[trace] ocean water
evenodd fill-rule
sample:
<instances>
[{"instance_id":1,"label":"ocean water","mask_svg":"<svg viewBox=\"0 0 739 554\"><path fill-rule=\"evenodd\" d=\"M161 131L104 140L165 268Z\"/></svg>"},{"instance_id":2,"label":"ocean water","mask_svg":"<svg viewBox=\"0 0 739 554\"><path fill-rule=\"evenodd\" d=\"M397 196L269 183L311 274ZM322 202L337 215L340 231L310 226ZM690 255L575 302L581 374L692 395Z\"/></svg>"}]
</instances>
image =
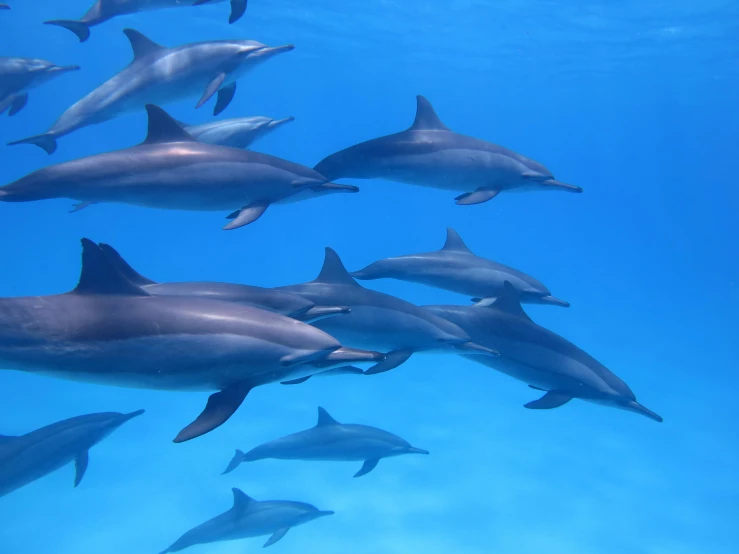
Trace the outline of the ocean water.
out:
<instances>
[{"instance_id":1,"label":"ocean water","mask_svg":"<svg viewBox=\"0 0 739 554\"><path fill-rule=\"evenodd\" d=\"M633 414L575 400L556 410L528 411L521 406L540 395L515 379L452 355L418 355L396 370L376 376L315 379L295 387L272 385L256 388L229 422L208 435L180 445L170 439L204 407L208 393L159 392L99 386L10 371L0 374L0 434L18 435L78 414L146 409L145 415L130 422L91 450L89 471L76 489L70 465L0 499L0 554L157 553L190 528L230 508L232 486L256 498L306 501L337 514L294 529L270 550L283 553L424 554L681 554L737 552L739 511L737 374L739 194L734 183L739 137L739 4L731 0L625 2L518 0L401 1L253 0L241 21L227 25L228 4L165 10L120 17L93 29L90 41L80 44L68 31L40 24L47 19L80 17L89 1L7 0L13 10L0 12L0 56L40 57L61 64L79 64L83 69L33 90L27 107L14 117L0 116L0 144L44 131L67 107L127 64L132 54L121 29L133 27L163 45L233 37L297 46L244 77L224 117L259 115L296 120L255 144L254 149L312 166L326 155L360 141L408 128L414 118L416 94L426 95L449 128L511 148L546 164L560 180L583 187L584 194L540 193L506 194L479 206L456 207L453 192L373 180L344 180L362 191L271 208L258 223L225 233L223 213L161 211L103 203L69 215L70 200L0 205L0 296L55 294L74 288L79 274L81 237L111 244L142 274L159 281L215 280L269 286L306 282L318 275L325 245L335 248L351 271L387 256L435 250L443 244L446 227L455 227L475 253L534 275L573 307L525 306L532 319L582 347L626 381L643 404L665 417L662 425ZM313 426L320 405L340 421L373 425L394 432L432 455L386 459L368 476L352 479L359 464L261 460L220 476L234 451ZM143 111L62 137L53 157L32 146L0 147L0 185L46 165L136 144L146 136ZM469 302L467 297L408 283L375 280L363 284L419 304ZM191 547L192 554L232 554L260 550L265 538ZM176 118L192 123L211 121L211 104L196 112L193 100L165 106Z\"/></svg>"}]
</instances>

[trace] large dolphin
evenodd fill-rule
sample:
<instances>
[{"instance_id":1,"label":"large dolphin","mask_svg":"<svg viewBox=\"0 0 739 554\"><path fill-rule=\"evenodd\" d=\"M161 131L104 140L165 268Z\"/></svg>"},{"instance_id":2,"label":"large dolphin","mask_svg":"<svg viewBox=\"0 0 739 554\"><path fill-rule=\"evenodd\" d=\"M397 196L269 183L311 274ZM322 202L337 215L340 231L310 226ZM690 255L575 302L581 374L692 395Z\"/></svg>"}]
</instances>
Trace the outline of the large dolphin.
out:
<instances>
[{"instance_id":1,"label":"large dolphin","mask_svg":"<svg viewBox=\"0 0 739 554\"><path fill-rule=\"evenodd\" d=\"M100 242L98 245L105 253L108 258L127 279L141 288L150 295L200 297L240 303L282 314L286 316L308 322L334 315L349 313L350 308L341 306L316 306L315 303L299 295L270 288L219 282L180 282L158 283L145 277L132 268L112 246Z\"/></svg>"},{"instance_id":2,"label":"large dolphin","mask_svg":"<svg viewBox=\"0 0 739 554\"><path fill-rule=\"evenodd\" d=\"M79 66L59 66L45 60L39 59L0 57L0 115L9 109L9 115L12 116L19 112L26 104L28 100L28 91L60 75L73 71L80 70Z\"/></svg>"},{"instance_id":3,"label":"large dolphin","mask_svg":"<svg viewBox=\"0 0 739 554\"><path fill-rule=\"evenodd\" d=\"M118 16L159 9L175 7L184 7L218 3L225 0L96 0L95 4L90 8L80 20L51 20L44 23L60 26L73 32L79 38L80 42L84 42L90 37L90 28ZM247 6L247 0L230 0L231 6L231 12L228 23L235 23L244 13Z\"/></svg>"},{"instance_id":4,"label":"large dolphin","mask_svg":"<svg viewBox=\"0 0 739 554\"><path fill-rule=\"evenodd\" d=\"M441 121L428 100L418 95L416 117L412 126L406 131L360 143L329 156L320 162L315 169L330 179L343 177L385 179L391 181L465 192L455 199L458 205L478 204L490 200L502 191L541 190L562 190L572 192L582 192L581 188L556 181L549 170L539 163L503 147L451 131Z\"/></svg>"},{"instance_id":5,"label":"large dolphin","mask_svg":"<svg viewBox=\"0 0 739 554\"><path fill-rule=\"evenodd\" d=\"M320 306L328 306L338 304L350 307L351 312L339 318L328 318L318 321L314 325L349 345L373 345L372 349L388 353L385 360L364 372L369 375L386 371L401 365L415 352L453 349L463 352L476 352L491 356L498 355L495 351L472 342L470 338L460 327L422 308L398 298L362 287L350 276L336 252L326 247L324 264L318 277L313 281L302 284L279 287L277 289L301 295Z\"/></svg>"},{"instance_id":6,"label":"large dolphin","mask_svg":"<svg viewBox=\"0 0 739 554\"><path fill-rule=\"evenodd\" d=\"M51 154L56 150L56 139L88 125L101 123L126 113L143 109L146 104L163 104L200 96L196 108L200 107L217 93L214 115L218 114L226 108L236 92L236 80L259 64L279 53L292 50L294 46L288 45L270 48L259 42L248 40L225 40L190 43L177 47L169 48L159 45L133 29L124 29L125 33L131 43L134 59L129 65L65 111L46 133L13 142L8 144L35 144Z\"/></svg>"},{"instance_id":7,"label":"large dolphin","mask_svg":"<svg viewBox=\"0 0 739 554\"><path fill-rule=\"evenodd\" d=\"M283 124L293 121L293 117L276 120L261 116L247 117L222 120L198 125L189 125L179 122L184 129L198 141L210 144L228 146L238 148L246 148L256 141Z\"/></svg>"},{"instance_id":8,"label":"large dolphin","mask_svg":"<svg viewBox=\"0 0 739 554\"><path fill-rule=\"evenodd\" d=\"M312 505L300 502L275 500L269 501L256 501L237 488L233 488L234 503L230 510L188 531L161 554L177 552L194 545L271 535L264 547L270 546L282 539L291 528L328 515L333 515L334 511L321 511Z\"/></svg>"},{"instance_id":9,"label":"large dolphin","mask_svg":"<svg viewBox=\"0 0 739 554\"><path fill-rule=\"evenodd\" d=\"M626 384L598 361L570 342L533 322L521 307L516 290L510 283L506 283L504 291L491 303L482 302L475 306L425 306L432 312L457 324L468 332L472 339L499 351L501 356L494 360L489 357L465 355L470 359L491 367L526 383L533 389L545 391L544 397L528 403L524 406L533 409L550 409L558 407L575 398L638 413L662 423L662 418L637 402L634 394Z\"/></svg>"},{"instance_id":10,"label":"large dolphin","mask_svg":"<svg viewBox=\"0 0 739 554\"><path fill-rule=\"evenodd\" d=\"M71 418L55 423L21 436L12 436L0 435L0 497L10 493L74 461L76 472L74 483L75 488L79 485L88 466L90 449L126 422L133 418L142 414L144 409L128 414L111 412L90 414Z\"/></svg>"},{"instance_id":11,"label":"large dolphin","mask_svg":"<svg viewBox=\"0 0 739 554\"><path fill-rule=\"evenodd\" d=\"M310 325L264 310L234 303L208 299L170 296L152 296L125 278L95 243L83 238L82 268L79 285L67 294L0 299L0 368L39 373L55 377L116 386L179 391L219 391L211 395L203 412L175 438L176 443L200 436L223 424L238 408L250 390L260 385L313 375L338 365L382 360L382 354L345 348L334 338Z\"/></svg>"},{"instance_id":12,"label":"large dolphin","mask_svg":"<svg viewBox=\"0 0 739 554\"><path fill-rule=\"evenodd\" d=\"M460 236L454 229L448 228L446 242L441 250L434 252L407 255L384 259L373 263L361 270L350 273L352 277L362 280L369 280L391 278L428 285L476 297L475 302L485 298L494 298L503 291L505 281L510 282L518 292L523 302L555 305L569 308L569 303L553 297L548 289L539 281L517 270L475 255L466 245Z\"/></svg>"},{"instance_id":13,"label":"large dolphin","mask_svg":"<svg viewBox=\"0 0 739 554\"><path fill-rule=\"evenodd\" d=\"M329 415L325 409L318 407L318 422L313 428L286 436L260 445L246 453L238 450L223 474L233 471L242 463L270 458L284 460L351 461L363 461L363 466L353 477L360 477L372 471L381 459L406 454L428 454L428 451L413 447L405 440L389 432L369 426L357 424L341 424Z\"/></svg>"},{"instance_id":14,"label":"large dolphin","mask_svg":"<svg viewBox=\"0 0 739 554\"><path fill-rule=\"evenodd\" d=\"M312 169L268 155L229 147L204 144L196 141L188 134L165 112L156 106L146 105L149 121L147 138L141 145L121 150L95 155L38 170L0 189L0 202L25 202L56 198L68 198L80 201L73 212L95 203L105 202L122 203L155 208L200 211L237 210L227 217L231 220L223 229L235 229L256 221L272 203L293 201L335 192L358 192L356 187L331 183Z\"/></svg>"}]
</instances>

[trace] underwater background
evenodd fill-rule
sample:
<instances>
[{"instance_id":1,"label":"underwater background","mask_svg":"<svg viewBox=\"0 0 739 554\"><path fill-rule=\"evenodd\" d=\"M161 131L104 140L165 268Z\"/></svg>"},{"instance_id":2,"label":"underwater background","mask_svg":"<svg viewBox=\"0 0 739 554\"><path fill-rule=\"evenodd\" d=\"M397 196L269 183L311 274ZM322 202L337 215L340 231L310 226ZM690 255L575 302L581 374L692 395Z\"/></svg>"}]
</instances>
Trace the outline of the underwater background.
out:
<instances>
[{"instance_id":1,"label":"underwater background","mask_svg":"<svg viewBox=\"0 0 739 554\"><path fill-rule=\"evenodd\" d=\"M79 276L81 236L113 245L141 274L158 281L208 280L274 286L310 281L319 273L325 245L336 249L350 271L384 257L440 249L448 226L457 230L476 254L516 268L540 279L572 308L525 305L532 318L590 353L630 385L640 401L664 417L662 425L629 413L578 401L548 412L521 408L540 394L502 374L452 355L420 354L394 371L375 376L314 379L300 386L260 386L227 424L195 441L173 445L173 434L200 412L208 393L178 393L104 387L9 371L0 374L0 434L21 434L65 418L99 411L147 411L92 449L86 480L75 490L71 465L0 499L0 554L157 553L190 528L231 507L231 486L259 499L302 500L337 514L300 528L271 549L282 553L649 554L735 554L739 541L738 326L739 292L739 191L735 185L739 128L739 3L730 0L621 2L354 0L252 0L244 18L229 27L226 4L136 14L106 22L82 45L65 30L40 25L45 19L81 16L91 1L14 0L11 12L0 14L0 54L81 65L82 70L32 91L27 109L12 118L0 117L0 143L43 132L64 109L130 62L132 51L121 29L131 26L163 45L227 38L255 39L270 45L293 43L297 48L246 75L224 117L259 115L296 118L251 148L311 166L327 155L357 142L407 128L413 121L416 94L426 95L449 128L509 147L551 167L559 179L583 187L584 194L508 193L480 206L456 207L453 192L373 180L341 180L361 187L361 193L280 206L254 225L232 232L222 232L223 213L163 211L103 203L70 215L68 200L0 205L0 296L43 295L72 290ZM342 422L368 424L394 432L432 454L384 460L370 476L352 480L358 463L261 461L220 476L233 452L314 425L318 405ZM0 185L46 165L136 144L146 136L144 111L80 130L63 140L53 158L35 147L0 147ZM468 297L409 283L381 280L361 284L421 304L468 304ZM192 547L192 553L226 554L260 550L260 538ZM172 115L191 124L211 121L211 112L188 101L165 106Z\"/></svg>"}]
</instances>

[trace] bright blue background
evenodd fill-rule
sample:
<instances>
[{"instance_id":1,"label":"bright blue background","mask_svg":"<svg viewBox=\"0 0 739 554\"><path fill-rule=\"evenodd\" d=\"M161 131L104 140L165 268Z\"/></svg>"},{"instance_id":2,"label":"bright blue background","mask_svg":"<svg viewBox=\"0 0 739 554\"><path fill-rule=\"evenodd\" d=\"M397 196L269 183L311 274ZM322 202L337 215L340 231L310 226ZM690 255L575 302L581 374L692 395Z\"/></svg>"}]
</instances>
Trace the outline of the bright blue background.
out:
<instances>
[{"instance_id":1,"label":"bright blue background","mask_svg":"<svg viewBox=\"0 0 739 554\"><path fill-rule=\"evenodd\" d=\"M407 128L413 120L416 93L426 95L450 128L504 145L544 163L562 180L584 187L583 195L553 193L502 195L483 206L455 207L454 192L359 180L362 192L272 208L256 224L234 232L220 231L226 214L170 212L115 205L97 205L70 216L68 200L0 205L0 296L39 295L69 291L77 282L81 236L112 244L142 273L156 280L218 280L272 286L311 280L319 271L324 245L334 246L351 270L386 256L438 249L446 227L455 227L477 254L511 265L540 279L573 308L526 307L534 319L583 347L624 379L645 405L666 418L662 425L636 415L575 401L557 410L535 413L520 406L538 395L521 383L454 356L419 356L395 371L371 378L318 379L297 387L269 386L256 389L229 423L203 438L176 446L170 439L203 408L207 395L115 389L4 371L0 383L0 434L20 434L70 416L98 411L148 410L92 450L89 472L76 490L71 466L0 499L0 553L158 553L191 527L229 508L233 485L260 499L295 499L336 511L336 515L295 529L271 550L284 553L565 554L731 554L739 539L739 478L737 474L737 344L739 196L735 185L739 121L739 4L729 0L564 3L540 0L426 2L418 0L252 0L243 20L227 26L228 5L166 10L120 18L93 29L90 41L80 45L69 31L40 25L44 19L81 17L89 2L8 0L14 9L0 13L0 55L43 58L84 68L31 92L28 107L14 118L0 117L0 144L44 131L68 106L123 67L132 58L122 28L133 27L166 46L207 39L250 38L272 45L294 42L296 50L273 59L240 81L236 98L223 116L296 116L296 120L256 145L256 149L312 166L325 155L359 141ZM383 460L369 477L351 479L359 465L266 461L243 465L227 477L219 476L237 446L242 449L313 425L318 404L340 421L371 424L397 433L432 455ZM0 182L7 183L45 165L138 143L146 134L142 112L62 137L54 157L30 146L0 147ZM381 280L370 285L417 303L467 302L464 297L420 286ZM266 538L191 548L191 553L225 554L258 551ZM209 120L212 104L196 112L192 101L166 107L178 118L193 123Z\"/></svg>"}]
</instances>

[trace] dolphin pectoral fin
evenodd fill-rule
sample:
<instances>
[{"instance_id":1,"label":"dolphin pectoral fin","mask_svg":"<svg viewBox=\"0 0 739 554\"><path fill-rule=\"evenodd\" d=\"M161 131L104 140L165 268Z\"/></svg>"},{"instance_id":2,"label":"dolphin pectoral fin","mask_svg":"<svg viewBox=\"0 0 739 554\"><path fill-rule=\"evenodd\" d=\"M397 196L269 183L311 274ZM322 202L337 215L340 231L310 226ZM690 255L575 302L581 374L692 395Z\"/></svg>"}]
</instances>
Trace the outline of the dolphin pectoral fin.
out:
<instances>
[{"instance_id":1,"label":"dolphin pectoral fin","mask_svg":"<svg viewBox=\"0 0 739 554\"><path fill-rule=\"evenodd\" d=\"M294 385L301 384L305 382L310 379L311 375L292 380L286 381L281 382L281 384L286 385Z\"/></svg>"},{"instance_id":2,"label":"dolphin pectoral fin","mask_svg":"<svg viewBox=\"0 0 739 554\"><path fill-rule=\"evenodd\" d=\"M48 21L45 21L44 24L53 25L68 29L68 30L73 32L78 38L80 42L84 42L88 40L90 35L90 29L89 25L81 21L73 20L52 20Z\"/></svg>"},{"instance_id":3,"label":"dolphin pectoral fin","mask_svg":"<svg viewBox=\"0 0 739 554\"><path fill-rule=\"evenodd\" d=\"M270 204L259 204L255 205L247 206L238 211L237 215L231 214L228 218L232 221L222 228L224 230L232 230L252 223L262 216Z\"/></svg>"},{"instance_id":4,"label":"dolphin pectoral fin","mask_svg":"<svg viewBox=\"0 0 739 554\"><path fill-rule=\"evenodd\" d=\"M274 544L284 537L289 530L289 527L284 527L274 532L274 533L263 546L265 548Z\"/></svg>"},{"instance_id":5,"label":"dolphin pectoral fin","mask_svg":"<svg viewBox=\"0 0 739 554\"><path fill-rule=\"evenodd\" d=\"M361 369L354 366L342 366L323 371L312 376L308 376L293 380L281 382L284 385L294 385L303 383L312 377L327 377L339 375L364 375L365 372Z\"/></svg>"},{"instance_id":6,"label":"dolphin pectoral fin","mask_svg":"<svg viewBox=\"0 0 739 554\"><path fill-rule=\"evenodd\" d=\"M10 105L10 109L8 113L9 116L13 116L26 106L28 99L28 93L24 93L15 96L12 101Z\"/></svg>"},{"instance_id":7,"label":"dolphin pectoral fin","mask_svg":"<svg viewBox=\"0 0 739 554\"><path fill-rule=\"evenodd\" d=\"M556 391L548 391L543 397L537 400L527 403L524 407L531 409L551 409L559 407L565 404L571 400L573 396L567 393Z\"/></svg>"},{"instance_id":8,"label":"dolphin pectoral fin","mask_svg":"<svg viewBox=\"0 0 739 554\"><path fill-rule=\"evenodd\" d=\"M406 362L414 352L410 351L399 350L390 352L387 354L385 360L382 361L365 371L365 375L373 375L391 370Z\"/></svg>"},{"instance_id":9,"label":"dolphin pectoral fin","mask_svg":"<svg viewBox=\"0 0 739 554\"><path fill-rule=\"evenodd\" d=\"M216 116L218 115L226 109L232 100L235 94L236 90L236 84L235 82L231 84L218 90L216 105L214 109L213 115Z\"/></svg>"},{"instance_id":10,"label":"dolphin pectoral fin","mask_svg":"<svg viewBox=\"0 0 739 554\"><path fill-rule=\"evenodd\" d=\"M53 154L57 148L57 144L55 138L49 134L42 134L15 141L8 143L9 146L21 144L32 144L41 148L49 154Z\"/></svg>"},{"instance_id":11,"label":"dolphin pectoral fin","mask_svg":"<svg viewBox=\"0 0 739 554\"><path fill-rule=\"evenodd\" d=\"M200 108L204 104L220 89L227 76L225 72L221 72L213 78L211 82L209 83L200 99L196 105L196 109Z\"/></svg>"},{"instance_id":12,"label":"dolphin pectoral fin","mask_svg":"<svg viewBox=\"0 0 739 554\"><path fill-rule=\"evenodd\" d=\"M455 198L457 205L471 205L483 203L493 199L501 192L494 189L479 189L474 192L463 194Z\"/></svg>"},{"instance_id":13,"label":"dolphin pectoral fin","mask_svg":"<svg viewBox=\"0 0 739 554\"><path fill-rule=\"evenodd\" d=\"M223 424L232 416L242 403L250 391L252 387L248 385L241 384L235 385L213 394L209 398L206 407L198 417L190 424L181 430L173 442L178 443L184 442L201 436L209 432Z\"/></svg>"},{"instance_id":14,"label":"dolphin pectoral fin","mask_svg":"<svg viewBox=\"0 0 739 554\"><path fill-rule=\"evenodd\" d=\"M91 201L86 201L74 204L72 208L68 213L73 213L82 210L91 205L98 203L99 202Z\"/></svg>"},{"instance_id":15,"label":"dolphin pectoral fin","mask_svg":"<svg viewBox=\"0 0 739 554\"><path fill-rule=\"evenodd\" d=\"M227 467L222 474L223 475L231 472L239 466L244 460L244 452L238 449L237 449L232 459L229 463Z\"/></svg>"},{"instance_id":16,"label":"dolphin pectoral fin","mask_svg":"<svg viewBox=\"0 0 739 554\"><path fill-rule=\"evenodd\" d=\"M356 478L365 475L373 470L377 465L380 459L369 459L371 460L366 460L361 468L354 476Z\"/></svg>"},{"instance_id":17,"label":"dolphin pectoral fin","mask_svg":"<svg viewBox=\"0 0 739 554\"><path fill-rule=\"evenodd\" d=\"M89 451L85 451L79 454L75 460L75 476L74 487L78 486L83 478L89 463Z\"/></svg>"}]
</instances>

